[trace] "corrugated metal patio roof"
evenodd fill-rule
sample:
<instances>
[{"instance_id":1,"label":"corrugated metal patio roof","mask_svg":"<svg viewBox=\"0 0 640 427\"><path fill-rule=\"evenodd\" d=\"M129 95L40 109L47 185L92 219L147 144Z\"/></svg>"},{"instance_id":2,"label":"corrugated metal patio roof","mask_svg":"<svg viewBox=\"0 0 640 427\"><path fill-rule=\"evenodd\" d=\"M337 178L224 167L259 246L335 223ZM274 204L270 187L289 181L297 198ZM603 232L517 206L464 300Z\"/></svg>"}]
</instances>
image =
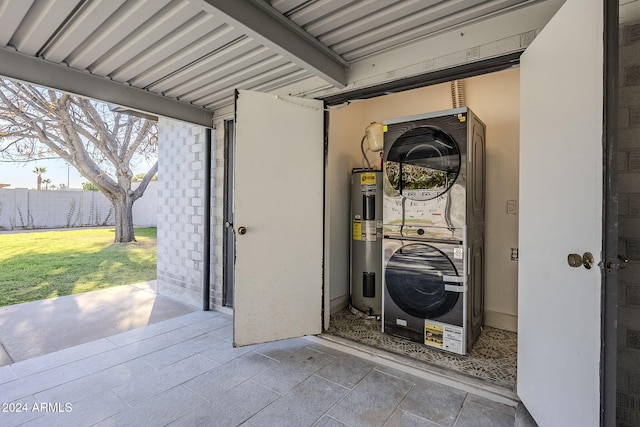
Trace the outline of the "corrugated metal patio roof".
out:
<instances>
[{"instance_id":1,"label":"corrugated metal patio roof","mask_svg":"<svg viewBox=\"0 0 640 427\"><path fill-rule=\"evenodd\" d=\"M249 89L267 92L297 84L309 87L330 86L342 89L347 82L350 66L364 59L412 43L464 24L535 3L531 0L201 0L0 0L0 61L0 74L27 79L37 71L32 70L21 77L19 68L31 64L37 67L59 66L55 70L71 70L177 101L204 111L211 111L233 104L234 89ZM71 80L81 74L68 74ZM58 88L69 88L69 83Z\"/></svg>"}]
</instances>

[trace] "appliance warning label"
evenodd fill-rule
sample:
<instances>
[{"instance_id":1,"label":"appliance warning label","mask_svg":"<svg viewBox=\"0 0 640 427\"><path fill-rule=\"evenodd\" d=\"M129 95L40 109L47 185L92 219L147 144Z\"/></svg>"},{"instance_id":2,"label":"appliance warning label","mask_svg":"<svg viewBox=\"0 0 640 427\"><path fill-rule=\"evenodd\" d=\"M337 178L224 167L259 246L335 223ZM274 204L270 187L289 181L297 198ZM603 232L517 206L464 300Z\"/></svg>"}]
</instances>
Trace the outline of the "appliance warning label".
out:
<instances>
[{"instance_id":1,"label":"appliance warning label","mask_svg":"<svg viewBox=\"0 0 640 427\"><path fill-rule=\"evenodd\" d=\"M376 226L376 221L363 221L362 234L362 240L365 241L376 241L377 237Z\"/></svg>"},{"instance_id":2,"label":"appliance warning label","mask_svg":"<svg viewBox=\"0 0 640 427\"><path fill-rule=\"evenodd\" d=\"M376 182L377 178L375 173L363 173L360 177L361 194L362 193L368 194L376 192Z\"/></svg>"},{"instance_id":3,"label":"appliance warning label","mask_svg":"<svg viewBox=\"0 0 640 427\"><path fill-rule=\"evenodd\" d=\"M353 226L352 230L353 234L352 239L358 241L376 241L377 239L376 221L365 221L358 219L353 219Z\"/></svg>"},{"instance_id":4,"label":"appliance warning label","mask_svg":"<svg viewBox=\"0 0 640 427\"><path fill-rule=\"evenodd\" d=\"M443 342L444 336L443 331L444 327L430 324L425 321L424 334L424 344L440 348L444 347L443 346Z\"/></svg>"},{"instance_id":5,"label":"appliance warning label","mask_svg":"<svg viewBox=\"0 0 640 427\"><path fill-rule=\"evenodd\" d=\"M463 335L462 328L453 327L451 326L446 326L444 329L444 349L460 354L462 353Z\"/></svg>"},{"instance_id":6,"label":"appliance warning label","mask_svg":"<svg viewBox=\"0 0 640 427\"><path fill-rule=\"evenodd\" d=\"M353 231L353 237L352 235L353 240L357 240L358 241L362 240L362 221L358 219L354 219L353 224L352 233Z\"/></svg>"},{"instance_id":7,"label":"appliance warning label","mask_svg":"<svg viewBox=\"0 0 640 427\"><path fill-rule=\"evenodd\" d=\"M434 347L447 350L455 353L462 354L464 333L462 328L454 326L429 323L425 319L424 334L424 344Z\"/></svg>"}]
</instances>

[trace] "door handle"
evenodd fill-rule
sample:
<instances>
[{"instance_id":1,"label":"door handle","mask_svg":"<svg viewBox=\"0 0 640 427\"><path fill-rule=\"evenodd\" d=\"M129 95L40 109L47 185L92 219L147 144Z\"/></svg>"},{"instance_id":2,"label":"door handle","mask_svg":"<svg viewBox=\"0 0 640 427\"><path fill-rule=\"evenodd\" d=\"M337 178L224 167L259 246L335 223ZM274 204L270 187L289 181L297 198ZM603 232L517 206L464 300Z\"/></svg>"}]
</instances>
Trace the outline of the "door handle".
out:
<instances>
[{"instance_id":1,"label":"door handle","mask_svg":"<svg viewBox=\"0 0 640 427\"><path fill-rule=\"evenodd\" d=\"M247 228L243 226L239 226L237 230L238 234L242 235L246 234L247 230Z\"/></svg>"},{"instance_id":2,"label":"door handle","mask_svg":"<svg viewBox=\"0 0 640 427\"><path fill-rule=\"evenodd\" d=\"M568 255L567 259L569 266L577 268L583 266L587 269L591 269L595 263L595 260L593 254L589 252L585 252L582 256L578 254L572 253Z\"/></svg>"}]
</instances>

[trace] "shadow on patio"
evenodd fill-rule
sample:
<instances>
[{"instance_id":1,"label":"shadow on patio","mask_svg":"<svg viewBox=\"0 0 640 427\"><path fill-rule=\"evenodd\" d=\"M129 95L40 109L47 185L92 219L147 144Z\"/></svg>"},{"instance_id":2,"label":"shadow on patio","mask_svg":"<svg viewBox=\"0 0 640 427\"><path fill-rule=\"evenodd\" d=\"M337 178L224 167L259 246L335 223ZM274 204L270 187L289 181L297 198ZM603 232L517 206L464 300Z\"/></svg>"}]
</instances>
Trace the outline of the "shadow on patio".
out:
<instances>
[{"instance_id":1,"label":"shadow on patio","mask_svg":"<svg viewBox=\"0 0 640 427\"><path fill-rule=\"evenodd\" d=\"M132 285L126 285L95 291L7 306L0 307L0 366L6 365L110 336L188 313L199 309L173 299L156 293L156 280Z\"/></svg>"}]
</instances>

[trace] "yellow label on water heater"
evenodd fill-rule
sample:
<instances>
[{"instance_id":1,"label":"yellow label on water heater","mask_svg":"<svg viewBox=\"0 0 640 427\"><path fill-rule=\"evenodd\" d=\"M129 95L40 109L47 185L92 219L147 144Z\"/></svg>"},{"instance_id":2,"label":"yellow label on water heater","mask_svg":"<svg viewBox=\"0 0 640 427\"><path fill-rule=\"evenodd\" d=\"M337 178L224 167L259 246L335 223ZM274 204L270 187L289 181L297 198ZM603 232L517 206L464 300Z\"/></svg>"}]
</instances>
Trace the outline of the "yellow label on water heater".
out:
<instances>
[{"instance_id":1,"label":"yellow label on water heater","mask_svg":"<svg viewBox=\"0 0 640 427\"><path fill-rule=\"evenodd\" d=\"M360 177L360 181L361 185L374 184L376 184L376 174L374 173L362 173Z\"/></svg>"},{"instance_id":2,"label":"yellow label on water heater","mask_svg":"<svg viewBox=\"0 0 640 427\"><path fill-rule=\"evenodd\" d=\"M362 239L362 221L360 220L354 220L353 223L353 233L352 231L353 236L353 240L361 241Z\"/></svg>"}]
</instances>

